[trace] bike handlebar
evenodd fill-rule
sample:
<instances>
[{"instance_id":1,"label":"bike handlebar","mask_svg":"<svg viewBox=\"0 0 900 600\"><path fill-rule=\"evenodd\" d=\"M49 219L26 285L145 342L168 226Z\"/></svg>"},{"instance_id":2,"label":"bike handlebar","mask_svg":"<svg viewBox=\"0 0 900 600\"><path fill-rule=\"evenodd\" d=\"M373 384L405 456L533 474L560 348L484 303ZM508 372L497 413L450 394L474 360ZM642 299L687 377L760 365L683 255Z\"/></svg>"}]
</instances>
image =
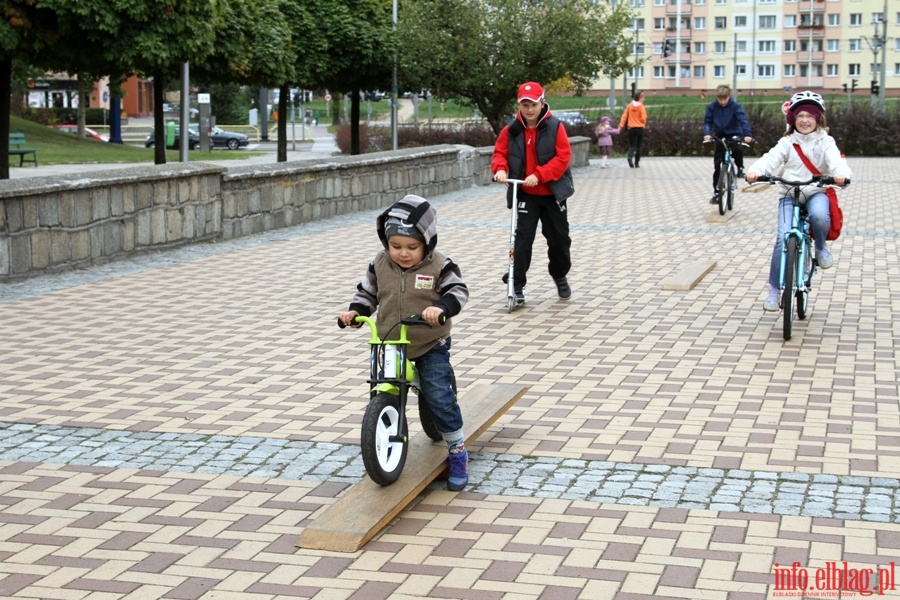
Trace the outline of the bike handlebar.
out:
<instances>
[{"instance_id":1,"label":"bike handlebar","mask_svg":"<svg viewBox=\"0 0 900 600\"><path fill-rule=\"evenodd\" d=\"M774 175L759 175L756 181L760 182L779 183L792 187L799 187L816 184L819 188L828 185L835 185L834 177L830 175L820 175L813 175L812 178L806 181L790 181ZM846 179L844 185L845 186L851 183L850 179Z\"/></svg>"},{"instance_id":2,"label":"bike handlebar","mask_svg":"<svg viewBox=\"0 0 900 600\"><path fill-rule=\"evenodd\" d=\"M711 143L715 141L725 144L730 141L739 141L741 145L749 148L751 146L747 143L743 142L743 138L740 136L733 136L725 138L721 138L716 136L711 136L711 140L704 140L702 143L704 144Z\"/></svg>"},{"instance_id":3,"label":"bike handlebar","mask_svg":"<svg viewBox=\"0 0 900 600\"><path fill-rule=\"evenodd\" d=\"M425 325L429 327L433 327L433 325L422 318L421 315L416 314L408 317L401 318L400 323L408 326ZM358 314L354 319L354 322L359 324L368 323L374 327L375 320L370 317L366 317ZM444 325L448 319L446 313L442 313L439 319L439 324ZM338 316L337 323L339 328L343 329L347 327Z\"/></svg>"}]
</instances>

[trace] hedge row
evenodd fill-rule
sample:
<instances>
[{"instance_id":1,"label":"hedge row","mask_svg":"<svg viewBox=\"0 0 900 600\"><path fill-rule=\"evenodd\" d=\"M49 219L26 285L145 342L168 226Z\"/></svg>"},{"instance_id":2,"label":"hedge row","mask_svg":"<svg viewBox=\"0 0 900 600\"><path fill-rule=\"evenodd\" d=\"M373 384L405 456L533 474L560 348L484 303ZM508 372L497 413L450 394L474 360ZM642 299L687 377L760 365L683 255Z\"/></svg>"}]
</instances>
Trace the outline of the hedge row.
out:
<instances>
[{"instance_id":1,"label":"hedge row","mask_svg":"<svg viewBox=\"0 0 900 600\"><path fill-rule=\"evenodd\" d=\"M867 100L850 105L844 104L829 106L826 112L828 128L842 152L848 156L900 156L900 136L895 135L900 129L900 104L883 111L872 107ZM703 144L703 115L686 116L676 111L650 110L648 114L648 125L644 140L644 154L650 156L700 156L713 155L712 144ZM492 146L496 137L488 125L481 122L450 126L442 125L423 126L419 128L405 127L398 128L398 147L404 148L445 144L463 144L475 147ZM758 156L772 147L785 132L785 119L779 109L771 104L747 104L745 108L755 139L753 147L744 153L750 156ZM390 129L386 127L360 125L360 148L362 153L390 150L392 146ZM335 140L341 151L348 155L350 151L350 127L344 124L339 129ZM594 122L586 125L567 128L569 135L590 137L595 143ZM628 148L627 134L614 135L614 152L625 154Z\"/></svg>"}]
</instances>

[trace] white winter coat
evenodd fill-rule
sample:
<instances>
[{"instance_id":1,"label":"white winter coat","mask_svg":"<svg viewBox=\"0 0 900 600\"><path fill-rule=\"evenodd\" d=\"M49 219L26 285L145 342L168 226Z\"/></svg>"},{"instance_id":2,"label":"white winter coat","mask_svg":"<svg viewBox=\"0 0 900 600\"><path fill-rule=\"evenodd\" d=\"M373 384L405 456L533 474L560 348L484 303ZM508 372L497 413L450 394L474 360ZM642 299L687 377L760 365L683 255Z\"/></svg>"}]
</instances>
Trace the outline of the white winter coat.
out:
<instances>
[{"instance_id":1,"label":"white winter coat","mask_svg":"<svg viewBox=\"0 0 900 600\"><path fill-rule=\"evenodd\" d=\"M775 175L792 181L808 180L812 174L793 147L794 142L798 144L809 161L823 174L835 176L841 175L849 179L852 174L846 160L842 157L834 139L820 128L809 134L802 134L796 131L788 136L782 137L776 145L747 169L748 172L754 172L761 175ZM801 193L804 201L816 193L822 193L824 189L816 186L806 186ZM790 195L791 189L786 186L782 186L785 195Z\"/></svg>"}]
</instances>

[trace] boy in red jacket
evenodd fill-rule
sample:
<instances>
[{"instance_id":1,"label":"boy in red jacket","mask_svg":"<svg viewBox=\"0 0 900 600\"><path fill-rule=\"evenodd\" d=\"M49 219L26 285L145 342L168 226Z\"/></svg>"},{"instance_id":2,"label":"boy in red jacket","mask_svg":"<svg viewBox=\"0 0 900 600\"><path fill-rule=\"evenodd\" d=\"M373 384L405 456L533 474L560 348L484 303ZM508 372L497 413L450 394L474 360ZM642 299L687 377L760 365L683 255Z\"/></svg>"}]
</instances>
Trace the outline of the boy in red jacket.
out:
<instances>
[{"instance_id":1,"label":"boy in red jacket","mask_svg":"<svg viewBox=\"0 0 900 600\"><path fill-rule=\"evenodd\" d=\"M566 201L575 192L570 167L571 149L564 126L551 112L544 98L543 88L536 81L519 85L518 94L519 112L501 131L495 144L491 168L495 182L506 183L509 178L525 181L518 189L518 198L512 198L512 187L508 188L507 206L518 211L515 245L515 259L513 272L516 306L522 306L525 302L526 275L531 263L532 249L539 221L548 244L549 273L555 282L560 299L570 299L572 292L566 277L571 267L569 226Z\"/></svg>"}]
</instances>

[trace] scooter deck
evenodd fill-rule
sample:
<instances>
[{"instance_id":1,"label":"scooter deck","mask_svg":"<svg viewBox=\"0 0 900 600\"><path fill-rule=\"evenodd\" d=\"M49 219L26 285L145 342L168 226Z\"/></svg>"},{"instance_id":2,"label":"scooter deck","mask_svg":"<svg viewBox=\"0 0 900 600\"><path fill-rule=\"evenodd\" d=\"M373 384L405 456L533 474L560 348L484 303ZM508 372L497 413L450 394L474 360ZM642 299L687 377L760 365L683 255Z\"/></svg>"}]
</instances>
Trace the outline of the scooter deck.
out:
<instances>
[{"instance_id":1,"label":"scooter deck","mask_svg":"<svg viewBox=\"0 0 900 600\"><path fill-rule=\"evenodd\" d=\"M302 548L354 553L372 538L400 512L429 484L447 468L447 449L445 444L432 442L423 431L410 438L406 465L399 479L393 485L382 487L366 476L355 484L340 498L323 512L301 534L296 546ZM465 444L470 445L528 391L527 387L508 384L477 384L468 389L459 403L468 435Z\"/></svg>"}]
</instances>

